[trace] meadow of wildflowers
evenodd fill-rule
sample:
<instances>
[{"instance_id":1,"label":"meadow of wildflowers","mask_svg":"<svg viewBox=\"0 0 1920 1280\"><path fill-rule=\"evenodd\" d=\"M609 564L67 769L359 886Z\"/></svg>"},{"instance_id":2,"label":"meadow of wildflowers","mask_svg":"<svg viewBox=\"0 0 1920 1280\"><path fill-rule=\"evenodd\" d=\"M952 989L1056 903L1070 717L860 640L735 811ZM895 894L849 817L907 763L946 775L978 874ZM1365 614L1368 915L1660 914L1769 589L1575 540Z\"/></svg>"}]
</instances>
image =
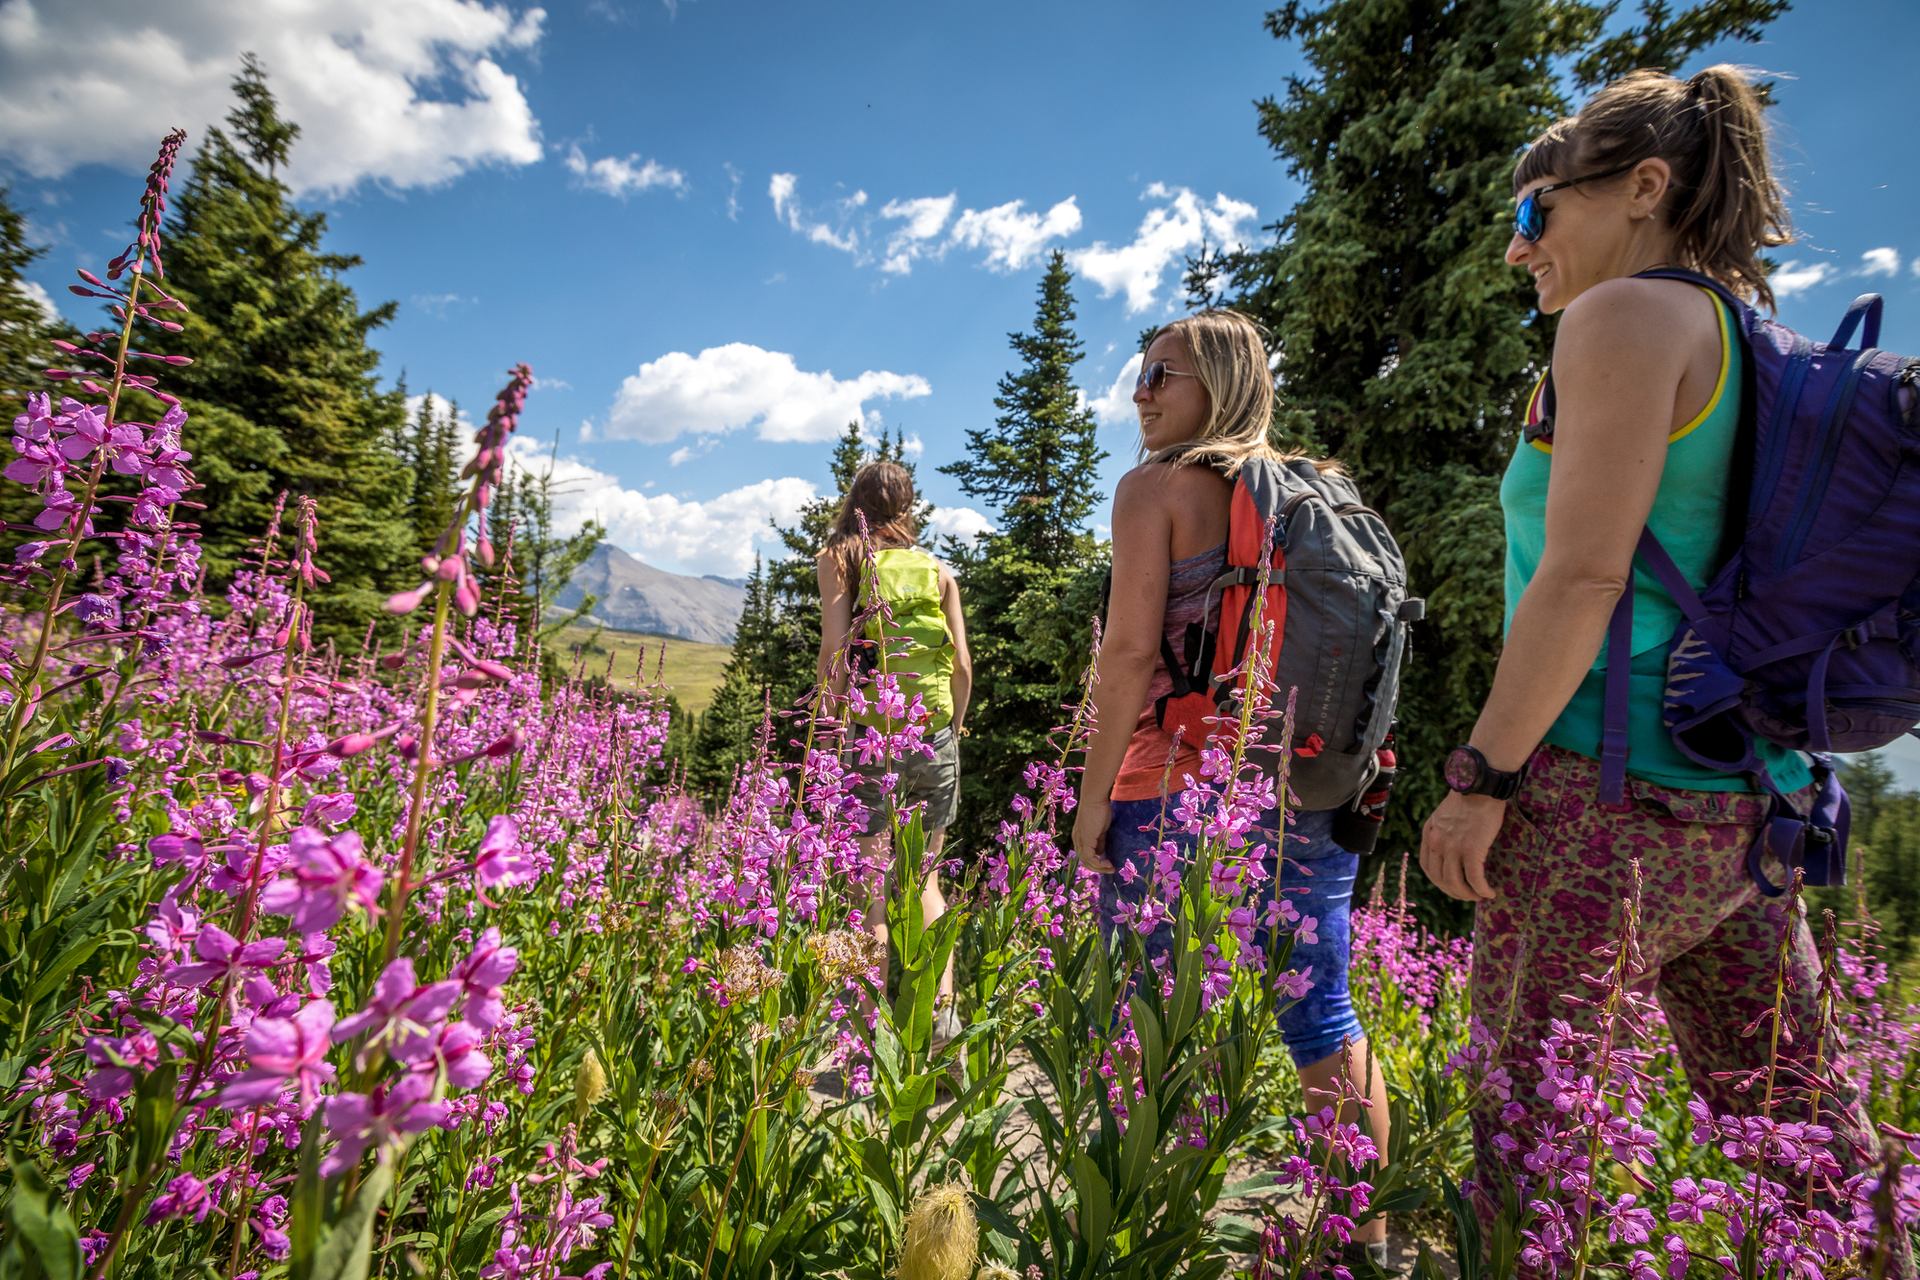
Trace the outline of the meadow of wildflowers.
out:
<instances>
[{"instance_id":1,"label":"meadow of wildflowers","mask_svg":"<svg viewBox=\"0 0 1920 1280\"><path fill-rule=\"evenodd\" d=\"M917 903L930 867L916 814L898 814L892 857L869 863L851 765L921 751L925 712L882 667L845 696L893 730L855 729L830 698L766 714L761 752L712 811L678 786L663 695L619 693L582 668L543 682L537 642L514 627L511 533L487 516L533 378L516 366L480 430L461 509L422 560L422 582L389 601L400 639L345 654L313 643L311 601L325 589L326 510L289 498L220 599L205 595L194 540L193 426L160 377L190 357L143 350L177 332L159 234L177 132L150 172L134 244L74 292L100 301L114 323L60 349L54 391L20 407L6 479L37 494L41 511L15 534L0 652L0 1110L6 1118L0 1276L587 1277L1346 1276L1372 1273L1342 1247L1357 1223L1392 1214L1404 1262L1421 1275L1898 1276L1897 1242L1920 1218L1920 1040L1863 922L1824 919L1823 1025L1751 1027L1761 1062L1774 1037L1816 1037L1824 1067L1864 1080L1887 1155L1868 1172L1845 1178L1819 1103L1834 1081L1763 1069L1740 1116L1691 1106L1658 1014L1635 990L1635 902L1579 999L1603 1011L1599 1036L1563 1030L1540 1045L1534 1079L1499 1072L1465 1005L1467 943L1431 935L1381 892L1355 917L1356 994L1396 1095L1391 1163L1379 1167L1356 1099L1299 1099L1274 1020L1307 979L1288 965L1290 935L1315 925L1283 903L1262 920L1249 907L1273 860L1255 821L1277 792L1256 728L1289 713L1255 671L1173 820L1203 838L1194 858L1160 857L1147 906L1108 935L1065 840L1085 696L1007 805L994 845L960 867L954 911L926 926ZM1511 1121L1511 1183L1467 1188L1469 1102L1524 1092L1552 1102L1554 1122ZM958 1037L935 1037L938 975L961 954ZM1138 935L1165 918L1175 926L1169 965L1146 971ZM889 944L860 913L885 879Z\"/></svg>"}]
</instances>

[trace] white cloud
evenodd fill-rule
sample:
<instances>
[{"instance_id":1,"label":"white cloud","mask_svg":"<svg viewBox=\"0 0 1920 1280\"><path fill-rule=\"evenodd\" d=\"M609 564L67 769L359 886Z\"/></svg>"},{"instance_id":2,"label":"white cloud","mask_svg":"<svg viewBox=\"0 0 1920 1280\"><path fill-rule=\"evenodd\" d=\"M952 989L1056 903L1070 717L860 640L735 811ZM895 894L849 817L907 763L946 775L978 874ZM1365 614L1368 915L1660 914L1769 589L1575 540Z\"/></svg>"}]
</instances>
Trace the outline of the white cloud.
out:
<instances>
[{"instance_id":1,"label":"white cloud","mask_svg":"<svg viewBox=\"0 0 1920 1280\"><path fill-rule=\"evenodd\" d=\"M992 524L984 514L970 507L959 506L936 508L929 522L936 543L951 535L968 544L994 529Z\"/></svg>"},{"instance_id":2,"label":"white cloud","mask_svg":"<svg viewBox=\"0 0 1920 1280\"><path fill-rule=\"evenodd\" d=\"M412 295L410 300L413 307L436 318L444 318L450 307L458 304L471 303L474 299L456 292L442 292Z\"/></svg>"},{"instance_id":3,"label":"white cloud","mask_svg":"<svg viewBox=\"0 0 1920 1280\"><path fill-rule=\"evenodd\" d=\"M578 145L572 145L566 157L565 165L587 188L620 198L657 187L663 187L682 193L687 189L687 178L681 171L662 165L656 160L643 160L635 153L625 157L605 156L589 161Z\"/></svg>"},{"instance_id":4,"label":"white cloud","mask_svg":"<svg viewBox=\"0 0 1920 1280\"><path fill-rule=\"evenodd\" d=\"M889 201L880 211L880 217L904 224L888 239L881 269L892 274L907 274L916 259L939 249L937 239L947 224L957 200L957 194L951 193L943 197L925 197Z\"/></svg>"},{"instance_id":5,"label":"white cloud","mask_svg":"<svg viewBox=\"0 0 1920 1280\"><path fill-rule=\"evenodd\" d=\"M822 221L808 219L795 199L798 175L790 173L775 173L770 178L769 193L776 218L812 241L858 256L860 249L858 231L845 227L835 228ZM856 192L857 200L841 202L844 212L865 202L865 192Z\"/></svg>"},{"instance_id":6,"label":"white cloud","mask_svg":"<svg viewBox=\"0 0 1920 1280\"><path fill-rule=\"evenodd\" d=\"M1870 277L1893 277L1898 273L1900 265L1900 256L1896 248L1888 246L1870 249L1862 254L1862 265L1859 271L1860 275Z\"/></svg>"},{"instance_id":7,"label":"white cloud","mask_svg":"<svg viewBox=\"0 0 1920 1280\"><path fill-rule=\"evenodd\" d=\"M755 550L776 542L769 520L790 524L817 494L814 484L796 477L769 478L741 486L702 501L633 488L579 458L563 454L553 461L554 515L556 533L572 533L590 519L598 519L606 526L608 540L653 565L684 573L742 576L751 571ZM548 465L547 447L528 437L515 437L512 447L516 464L538 472Z\"/></svg>"},{"instance_id":8,"label":"white cloud","mask_svg":"<svg viewBox=\"0 0 1920 1280\"><path fill-rule=\"evenodd\" d=\"M987 268L1009 272L1029 267L1052 242L1076 233L1083 223L1075 198L1070 196L1043 212L1027 209L1024 200L1014 200L985 210L965 209L956 216L957 193L889 200L875 213L865 212L871 201L863 189L832 203L830 217L806 210L798 200L798 175L791 173L774 173L768 188L776 218L807 239L848 253L860 267L878 263L883 273L905 275L922 259L940 259L956 248L981 251Z\"/></svg>"},{"instance_id":9,"label":"white cloud","mask_svg":"<svg viewBox=\"0 0 1920 1280\"><path fill-rule=\"evenodd\" d=\"M923 376L869 370L843 381L827 371L801 371L792 355L738 342L702 350L697 356L673 351L645 364L623 381L608 415L606 436L664 444L684 434L713 435L753 426L762 440L820 442L835 439L850 421L872 422L879 415L866 407L870 400L920 398L932 392Z\"/></svg>"},{"instance_id":10,"label":"white cloud","mask_svg":"<svg viewBox=\"0 0 1920 1280\"><path fill-rule=\"evenodd\" d=\"M1784 298L1822 284L1836 277L1837 272L1830 263L1818 262L1803 267L1797 260L1785 263L1769 277L1769 283L1775 296Z\"/></svg>"},{"instance_id":11,"label":"white cloud","mask_svg":"<svg viewBox=\"0 0 1920 1280\"><path fill-rule=\"evenodd\" d=\"M925 454L925 442L919 434L913 433L905 436L901 442L901 449L903 456L910 458L919 458Z\"/></svg>"},{"instance_id":12,"label":"white cloud","mask_svg":"<svg viewBox=\"0 0 1920 1280\"><path fill-rule=\"evenodd\" d=\"M1052 241L1076 233L1083 223L1075 197L1069 196L1043 213L1025 210L1023 200L1016 200L984 210L965 210L955 222L950 242L961 247L985 250L985 266L998 271L1022 270L1033 263Z\"/></svg>"},{"instance_id":13,"label":"white cloud","mask_svg":"<svg viewBox=\"0 0 1920 1280\"><path fill-rule=\"evenodd\" d=\"M741 172L730 162L724 162L723 169L729 180L729 189L726 201L726 214L730 221L738 221L740 209L739 194L742 178Z\"/></svg>"},{"instance_id":14,"label":"white cloud","mask_svg":"<svg viewBox=\"0 0 1920 1280\"><path fill-rule=\"evenodd\" d=\"M1132 398L1144 357L1136 352L1123 366L1112 384L1104 394L1086 401L1101 426L1137 428L1138 416Z\"/></svg>"},{"instance_id":15,"label":"white cloud","mask_svg":"<svg viewBox=\"0 0 1920 1280\"><path fill-rule=\"evenodd\" d=\"M62 324L63 317L51 296L41 285L31 280L19 279L17 283L20 290L40 311L45 322L50 325Z\"/></svg>"},{"instance_id":16,"label":"white cloud","mask_svg":"<svg viewBox=\"0 0 1920 1280\"><path fill-rule=\"evenodd\" d=\"M285 178L299 192L341 192L369 180L399 188L436 186L482 164L531 164L542 158L538 126L519 80L496 59L537 46L546 14L537 6L520 11L475 0L333 0L323 5L304 0L171 0L166 4L75 5L47 0L9 0L0 12L0 154L36 177L57 178L88 162L142 171L152 160L162 126L177 123L190 130L190 147L232 107L231 82L244 50L260 55L283 114L302 127Z\"/></svg>"},{"instance_id":17,"label":"white cloud","mask_svg":"<svg viewBox=\"0 0 1920 1280\"><path fill-rule=\"evenodd\" d=\"M1236 247L1242 243L1243 225L1258 216L1255 206L1217 193L1210 203L1203 203L1189 188L1172 189L1156 182L1144 191L1142 198L1162 202L1145 215L1131 243L1111 247L1103 241L1069 255L1079 273L1100 287L1103 297L1125 291L1128 312L1142 312L1153 305L1166 269L1182 261L1188 253L1209 244L1220 247Z\"/></svg>"}]
</instances>

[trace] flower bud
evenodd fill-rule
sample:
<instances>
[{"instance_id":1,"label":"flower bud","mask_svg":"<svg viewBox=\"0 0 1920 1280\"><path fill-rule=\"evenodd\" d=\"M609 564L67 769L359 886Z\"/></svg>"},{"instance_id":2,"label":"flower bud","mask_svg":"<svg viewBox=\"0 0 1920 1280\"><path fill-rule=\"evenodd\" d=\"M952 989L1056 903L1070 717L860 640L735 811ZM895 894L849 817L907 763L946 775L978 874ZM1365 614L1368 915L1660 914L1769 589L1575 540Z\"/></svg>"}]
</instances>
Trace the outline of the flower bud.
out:
<instances>
[{"instance_id":1,"label":"flower bud","mask_svg":"<svg viewBox=\"0 0 1920 1280\"><path fill-rule=\"evenodd\" d=\"M394 594L387 601L385 607L389 613L400 615L408 614L417 609L432 588L432 582L426 582L413 590Z\"/></svg>"}]
</instances>

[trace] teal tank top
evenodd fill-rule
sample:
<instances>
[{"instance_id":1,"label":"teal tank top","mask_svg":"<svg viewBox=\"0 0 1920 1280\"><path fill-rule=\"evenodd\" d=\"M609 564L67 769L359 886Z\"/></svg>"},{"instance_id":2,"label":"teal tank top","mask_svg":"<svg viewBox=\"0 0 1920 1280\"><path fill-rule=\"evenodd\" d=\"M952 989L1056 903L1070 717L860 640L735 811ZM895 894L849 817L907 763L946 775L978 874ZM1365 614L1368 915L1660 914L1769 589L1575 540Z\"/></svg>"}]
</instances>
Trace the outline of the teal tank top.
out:
<instances>
[{"instance_id":1,"label":"teal tank top","mask_svg":"<svg viewBox=\"0 0 1920 1280\"><path fill-rule=\"evenodd\" d=\"M1743 356L1728 308L1709 292L1720 320L1721 363L1715 390L1700 413L1669 436L1665 467L1647 524L1691 584L1701 589L1714 569L1726 510L1728 482L1739 420ZM1630 589L1634 592L1630 690L1628 774L1659 786L1700 791L1752 791L1748 776L1712 770L1686 758L1674 745L1661 719L1668 645L1683 615L1667 591L1636 564ZM1505 626L1510 629L1515 606L1539 566L1545 548L1545 517L1552 458L1552 442L1522 438L1503 477L1500 492L1506 538L1505 577ZM1604 712L1604 675L1609 657L1605 645L1571 701L1546 734L1545 742L1598 760ZM1758 752L1778 788L1789 793L1811 782L1811 772L1801 754L1762 741ZM1527 405L1527 422L1538 421L1544 373Z\"/></svg>"}]
</instances>

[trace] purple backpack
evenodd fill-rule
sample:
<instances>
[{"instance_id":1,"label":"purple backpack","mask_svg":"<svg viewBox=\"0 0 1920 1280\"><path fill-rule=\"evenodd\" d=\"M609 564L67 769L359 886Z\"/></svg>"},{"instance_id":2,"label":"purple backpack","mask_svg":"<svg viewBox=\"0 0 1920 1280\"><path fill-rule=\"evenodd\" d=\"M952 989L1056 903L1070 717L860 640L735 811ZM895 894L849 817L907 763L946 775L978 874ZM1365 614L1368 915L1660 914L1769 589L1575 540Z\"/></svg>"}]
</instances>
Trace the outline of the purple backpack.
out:
<instances>
[{"instance_id":1,"label":"purple backpack","mask_svg":"<svg viewBox=\"0 0 1920 1280\"><path fill-rule=\"evenodd\" d=\"M1734 309L1747 358L1722 564L1703 591L1695 592L1650 532L1642 531L1637 559L1669 592L1684 615L1669 649L1663 720L1680 752L1706 767L1750 775L1773 799L1768 821L1748 854L1748 870L1769 896L1782 892L1763 875L1761 856L1770 850L1813 885L1843 884L1850 809L1827 754L1881 748L1920 724L1920 361L1876 349L1883 302L1877 294L1855 299L1829 343L1817 343L1758 313L1714 280L1682 270L1660 269L1641 274L1709 287ZM1608 658L1602 764L1602 802L1623 801L1627 759L1627 662ZM1777 788L1753 749L1756 738L1813 754L1817 793L1808 813L1800 813ZM1632 590L1624 593L1609 626L1609 655L1625 653L1631 641ZM1861 347L1847 345L1861 328Z\"/></svg>"}]
</instances>

